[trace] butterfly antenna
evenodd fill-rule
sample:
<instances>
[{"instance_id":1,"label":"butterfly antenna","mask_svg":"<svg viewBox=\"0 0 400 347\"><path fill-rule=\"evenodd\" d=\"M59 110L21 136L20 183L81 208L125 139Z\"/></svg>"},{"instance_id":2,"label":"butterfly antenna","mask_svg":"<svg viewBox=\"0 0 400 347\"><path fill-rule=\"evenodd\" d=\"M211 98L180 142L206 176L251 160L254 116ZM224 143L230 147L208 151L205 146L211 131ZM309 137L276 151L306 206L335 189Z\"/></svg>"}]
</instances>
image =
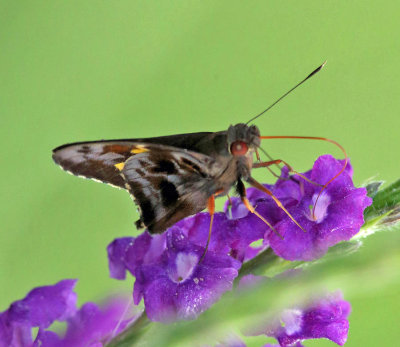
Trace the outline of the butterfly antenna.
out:
<instances>
[{"instance_id":1,"label":"butterfly antenna","mask_svg":"<svg viewBox=\"0 0 400 347\"><path fill-rule=\"evenodd\" d=\"M297 84L284 94L268 107L260 113L255 116L249 120L246 124L246 125L255 120L262 115L268 111L279 102L293 91L302 84L321 70L325 65L327 61L326 61L318 67L313 71L305 78Z\"/></svg>"}]
</instances>

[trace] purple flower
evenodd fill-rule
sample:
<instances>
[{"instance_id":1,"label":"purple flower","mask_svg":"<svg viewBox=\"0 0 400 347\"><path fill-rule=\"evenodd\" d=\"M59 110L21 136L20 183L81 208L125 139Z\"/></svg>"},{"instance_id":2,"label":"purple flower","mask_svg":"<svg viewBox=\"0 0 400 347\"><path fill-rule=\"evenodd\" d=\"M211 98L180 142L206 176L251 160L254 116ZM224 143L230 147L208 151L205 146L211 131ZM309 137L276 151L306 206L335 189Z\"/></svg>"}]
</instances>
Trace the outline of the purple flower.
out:
<instances>
[{"instance_id":1,"label":"purple flower","mask_svg":"<svg viewBox=\"0 0 400 347\"><path fill-rule=\"evenodd\" d=\"M127 269L133 276L138 265L149 264L156 261L160 257L166 246L165 243L165 234L152 236L145 232L136 238L130 237L115 239L107 248L109 264L110 277L117 279L125 279Z\"/></svg>"},{"instance_id":2,"label":"purple flower","mask_svg":"<svg viewBox=\"0 0 400 347\"><path fill-rule=\"evenodd\" d=\"M80 347L89 346L93 347L102 346L127 327L137 316L127 309L132 308L132 303L125 300L114 300L110 302L101 310L96 304L89 302L84 304L76 314L67 320L67 329L64 336L60 337L55 333L51 331L40 330L35 341L35 346L54 347L66 347L73 346Z\"/></svg>"},{"instance_id":3,"label":"purple flower","mask_svg":"<svg viewBox=\"0 0 400 347\"><path fill-rule=\"evenodd\" d=\"M229 219L237 219L242 218L250 214L249 210L245 207L240 198L236 197L233 197L225 202L224 209L225 213ZM265 193L255 188L247 188L246 192L248 200L255 206L268 200ZM272 190L273 186L267 184L263 184L266 188ZM230 206L230 202L232 203Z\"/></svg>"},{"instance_id":4,"label":"purple flower","mask_svg":"<svg viewBox=\"0 0 400 347\"><path fill-rule=\"evenodd\" d=\"M73 290L77 280L63 280L54 285L35 288L23 299L15 302L5 311L0 314L0 347L22 347L41 346L45 347L94 346L101 346L115 335L123 330L135 318L134 314L126 317L128 305L132 307L126 300L113 300L102 311L93 303L86 303L78 311L76 307L76 295ZM67 322L67 332L61 337L54 332L46 329L56 320ZM35 326L40 328L34 342L32 338L32 330Z\"/></svg>"},{"instance_id":5,"label":"purple flower","mask_svg":"<svg viewBox=\"0 0 400 347\"><path fill-rule=\"evenodd\" d=\"M159 261L150 265L144 264L136 268L136 280L134 288L134 300L137 305L143 297L148 317L152 320L165 322L180 319L192 319L209 307L226 291L231 289L233 281L241 264L229 256L208 251L200 263L201 256L204 252L204 248L191 243L180 229L175 227L167 230L167 247Z\"/></svg>"},{"instance_id":6,"label":"purple flower","mask_svg":"<svg viewBox=\"0 0 400 347\"><path fill-rule=\"evenodd\" d=\"M134 289L134 301L137 305L143 297L147 314L150 319L156 321L170 321L180 319L192 319L209 307L226 291L231 289L234 278L237 276L241 263L228 255L234 252L232 247L239 247L238 241L242 243L243 252L255 237L240 237L240 229L237 225L237 221L229 221L222 212L216 215L209 249L200 263L199 262L204 252L208 234L209 224L209 214L202 213L182 221L163 234L152 237L146 232L136 238L123 238L114 240L108 247L109 266L111 278L124 279L127 269L136 279ZM264 232L259 232L257 238L261 238Z\"/></svg>"},{"instance_id":7,"label":"purple flower","mask_svg":"<svg viewBox=\"0 0 400 347\"><path fill-rule=\"evenodd\" d=\"M252 213L244 218L234 219L229 219L225 213L215 213L210 243L208 249L215 252L228 255L242 262L249 257L256 255L259 250L266 247L260 247L256 250L249 247L253 242L262 239L268 228L265 223ZM199 213L195 216L189 217L177 223L176 226L179 226L190 242L202 247L206 245L209 230L210 220L209 214L207 213ZM261 209L266 215L269 206L264 205L257 210L261 213Z\"/></svg>"},{"instance_id":8,"label":"purple flower","mask_svg":"<svg viewBox=\"0 0 400 347\"><path fill-rule=\"evenodd\" d=\"M349 324L347 319L351 311L351 307L349 303L344 301L340 292L337 292L315 302L308 307L304 308L292 309L284 310L280 316L268 325L264 332L269 336L277 339L281 347L294 346L302 346L301 342L307 339L326 338L342 346L346 342L348 332Z\"/></svg>"},{"instance_id":9,"label":"purple flower","mask_svg":"<svg viewBox=\"0 0 400 347\"><path fill-rule=\"evenodd\" d=\"M321 188L306 181L298 176L294 176L300 183L296 183L291 180L278 180L273 190L278 197L286 196L286 208L296 220L306 231L302 230L286 215L274 226L282 238L271 232L266 234L269 244L276 254L288 260L311 260L321 257L329 248L341 241L348 240L353 236L358 233L364 222L363 215L364 209L372 203L372 199L366 196L367 192L365 188L355 188L352 181L352 169L349 163L347 169L338 177L328 185L319 198L313 215L312 210ZM325 155L318 158L312 169L303 175L321 185L326 183L339 172L343 165L343 161L334 159L331 155Z\"/></svg>"},{"instance_id":10,"label":"purple flower","mask_svg":"<svg viewBox=\"0 0 400 347\"><path fill-rule=\"evenodd\" d=\"M9 309L0 314L0 346L29 346L32 344L31 327L38 327L42 329L46 329L56 320L62 321L73 315L76 311L76 295L73 290L77 280L63 280L52 286L45 286L36 288L29 292L24 299L17 301L10 305Z\"/></svg>"},{"instance_id":11,"label":"purple flower","mask_svg":"<svg viewBox=\"0 0 400 347\"><path fill-rule=\"evenodd\" d=\"M345 171L328 185L319 198L313 215L312 210L322 186L337 174L342 168L344 161L335 159L329 155L325 155L318 158L314 164L313 169L303 174L318 185L308 182L298 175L294 175L289 180L289 172L287 168L283 168L281 178L273 185L264 185L281 201L283 205L296 220L306 231L301 230L282 209L278 207L268 195L254 188L247 189L248 198L260 214L271 223L279 235L275 233L269 228L257 226L256 231L264 230L264 245L272 248L277 255L289 260L311 260L321 257L332 246L343 240L348 240L359 231L364 222L362 211L373 202L367 195L366 188L355 188L352 181L353 170L349 163ZM225 203L225 212L231 219L241 225L251 220L252 225L255 216L249 213L238 197L232 199L231 210ZM242 228L241 232L245 233L250 228Z\"/></svg>"}]
</instances>

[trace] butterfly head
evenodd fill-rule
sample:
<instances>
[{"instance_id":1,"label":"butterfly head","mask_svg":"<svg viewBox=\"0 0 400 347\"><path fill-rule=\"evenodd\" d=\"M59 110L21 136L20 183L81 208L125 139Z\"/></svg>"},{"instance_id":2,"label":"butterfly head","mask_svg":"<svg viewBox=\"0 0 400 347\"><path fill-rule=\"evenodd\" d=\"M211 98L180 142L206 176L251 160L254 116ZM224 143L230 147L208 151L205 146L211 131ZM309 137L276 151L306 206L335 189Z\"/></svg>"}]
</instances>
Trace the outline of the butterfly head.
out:
<instances>
[{"instance_id":1,"label":"butterfly head","mask_svg":"<svg viewBox=\"0 0 400 347\"><path fill-rule=\"evenodd\" d=\"M245 179L249 177L252 166L253 158L253 154L256 149L260 146L260 133L258 128L254 125L249 126L242 123L230 126L227 132L227 139L229 151L233 158L237 172L237 177L242 177Z\"/></svg>"},{"instance_id":2,"label":"butterfly head","mask_svg":"<svg viewBox=\"0 0 400 347\"><path fill-rule=\"evenodd\" d=\"M242 123L230 126L227 133L227 137L229 148L230 153L234 156L245 156L254 152L254 150L260 146L260 133L258 127L254 125L249 126Z\"/></svg>"}]
</instances>

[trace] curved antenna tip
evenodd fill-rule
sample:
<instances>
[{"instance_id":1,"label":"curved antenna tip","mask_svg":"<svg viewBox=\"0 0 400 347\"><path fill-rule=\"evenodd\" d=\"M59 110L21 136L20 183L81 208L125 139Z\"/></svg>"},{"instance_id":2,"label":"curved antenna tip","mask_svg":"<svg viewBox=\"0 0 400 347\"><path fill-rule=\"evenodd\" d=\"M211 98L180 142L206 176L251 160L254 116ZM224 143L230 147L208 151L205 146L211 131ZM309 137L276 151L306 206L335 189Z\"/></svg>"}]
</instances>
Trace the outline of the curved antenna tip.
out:
<instances>
[{"instance_id":1,"label":"curved antenna tip","mask_svg":"<svg viewBox=\"0 0 400 347\"><path fill-rule=\"evenodd\" d=\"M284 94L268 107L263 111L249 120L244 124L248 124L251 122L255 120L265 113L269 110L294 90L310 78L317 73L326 65L327 61L326 59L321 66L318 67L313 71L305 78Z\"/></svg>"},{"instance_id":2,"label":"curved antenna tip","mask_svg":"<svg viewBox=\"0 0 400 347\"><path fill-rule=\"evenodd\" d=\"M317 70L319 71L323 69L327 63L327 60L325 60L320 66Z\"/></svg>"},{"instance_id":3,"label":"curved antenna tip","mask_svg":"<svg viewBox=\"0 0 400 347\"><path fill-rule=\"evenodd\" d=\"M307 76L301 83L303 83L304 82L315 74L317 73L326 65L327 61L326 59L323 63Z\"/></svg>"}]
</instances>

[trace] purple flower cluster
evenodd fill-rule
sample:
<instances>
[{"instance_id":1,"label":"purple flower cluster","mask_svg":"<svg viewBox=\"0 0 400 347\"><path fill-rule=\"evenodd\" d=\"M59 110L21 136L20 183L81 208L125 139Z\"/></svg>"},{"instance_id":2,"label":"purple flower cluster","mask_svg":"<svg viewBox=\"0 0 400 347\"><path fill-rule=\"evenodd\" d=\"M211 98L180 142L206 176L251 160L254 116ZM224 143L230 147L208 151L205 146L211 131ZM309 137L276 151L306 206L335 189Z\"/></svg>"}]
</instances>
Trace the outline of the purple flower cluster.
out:
<instances>
[{"instance_id":1,"label":"purple flower cluster","mask_svg":"<svg viewBox=\"0 0 400 347\"><path fill-rule=\"evenodd\" d=\"M313 215L312 210L321 188L295 176L303 184L296 187L290 181L279 180L274 188L278 196L285 192L294 201L287 203L287 209L307 232L305 233L300 229L295 227L294 223L286 216L276 225L276 229L283 238L279 238L275 233L270 233L269 242L271 247L277 255L289 260L312 260L320 257L325 254L328 248L344 240L348 240L358 233L364 222L363 213L364 209L372 203L372 199L367 196L366 188L355 188L352 181L352 169L349 164L345 171L331 183L327 187L320 196ZM319 158L315 163L312 170L308 171L304 175L313 181L322 185L328 182L341 169L343 162L335 159L328 154Z\"/></svg>"},{"instance_id":2,"label":"purple flower cluster","mask_svg":"<svg viewBox=\"0 0 400 347\"><path fill-rule=\"evenodd\" d=\"M128 270L136 278L134 289L134 301L137 305L143 297L147 315L151 320L164 322L183 319L192 319L212 305L224 292L230 290L242 262L255 256L260 250L270 247L278 255L289 260L311 260L320 257L332 246L341 241L349 239L358 232L363 223L363 210L372 203L364 188L355 188L352 182L352 170L350 166L323 191L312 215L312 208L323 185L339 172L343 166L343 161L334 159L330 154L318 158L311 170L303 174L308 180L296 175L289 179L288 170L284 170L280 179L272 186L267 186L280 200L284 206L306 231L301 230L291 219L267 194L252 188L248 189L248 199L262 216L269 221L282 238L277 235L259 218L244 207L239 198L232 199L232 207L225 212L215 214L210 244L203 260L200 262L207 241L210 218L209 213L201 213L178 222L163 234L152 237L146 232L136 238L123 238L114 240L108 247L110 273L113 278L124 279ZM252 242L262 240L262 246L252 248Z\"/></svg>"},{"instance_id":3,"label":"purple flower cluster","mask_svg":"<svg viewBox=\"0 0 400 347\"><path fill-rule=\"evenodd\" d=\"M133 296L136 305L144 298L147 316L152 320L165 322L180 319L192 319L209 307L226 291L232 288L233 280L238 274L241 263L225 254L209 250L199 264L204 248L193 243L184 233L180 227L172 227L165 234L152 238L147 233L143 234L136 239L130 238L118 239L108 246L111 276L115 278L125 278L125 268L132 273L136 278ZM151 258L147 255L151 253Z\"/></svg>"},{"instance_id":4,"label":"purple flower cluster","mask_svg":"<svg viewBox=\"0 0 400 347\"><path fill-rule=\"evenodd\" d=\"M231 289L243 262L255 257L259 252L269 247L279 256L288 260L312 260L322 256L332 246L355 235L363 224L363 210L372 203L364 188L355 188L352 181L352 170L351 165L320 194L321 187L340 171L344 162L326 154L318 159L311 170L301 175L290 176L286 168L282 170L282 175L274 185L265 185L281 202L284 207L306 231L302 230L269 195L252 188L247 191L247 197L258 213L272 225L273 230L257 216L246 209L239 198L233 198L231 206L226 205L225 212L215 213L211 239L207 252L205 252L210 222L209 213L201 213L178 222L161 235L151 236L146 232L135 238L127 237L114 240L108 247L109 268L111 277L125 280L127 271L136 278L133 291L133 301L136 306L143 298L147 316L150 320L165 322L195 318ZM136 319L135 315L126 316L127 302L115 301L102 310L93 303L86 303L79 310L76 306L75 280L65 280L53 285L34 289L23 299L15 302L5 311L0 314L0 347L7 346L102 346L132 323ZM302 346L302 340L313 338L327 338L343 346L347 337L350 305L342 299L341 294L337 293L327 298L319 300L307 306L288 310L262 328L260 333L276 338L280 346ZM62 336L49 329L54 321L63 321L68 324L65 332ZM257 277L249 276L242 279L241 285L252 285L261 279ZM227 345L245 346L242 342L231 337ZM38 328L37 336L32 337L32 328Z\"/></svg>"},{"instance_id":5,"label":"purple flower cluster","mask_svg":"<svg viewBox=\"0 0 400 347\"><path fill-rule=\"evenodd\" d=\"M135 319L135 316L125 318L127 302L123 300L115 300L102 309L93 303L86 303L78 310L76 306L76 295L73 290L77 280L63 280L54 285L39 287L32 290L24 299L14 302L8 309L0 314L0 347L20 347L41 346L45 347L100 346L122 330ZM67 321L67 329L63 337L48 329L54 321ZM39 328L36 338L32 339L32 328Z\"/></svg>"},{"instance_id":6,"label":"purple flower cluster","mask_svg":"<svg viewBox=\"0 0 400 347\"><path fill-rule=\"evenodd\" d=\"M64 280L54 285L35 288L23 299L15 302L4 312L0 313L0 347L57 347L84 346L99 347L104 346L107 342L134 322L138 315L127 314L127 308L132 306L124 300L114 300L101 310L98 306L90 302L83 305L80 309L76 309L76 294L72 291L77 280ZM348 330L348 323L347 318L350 312L350 304L342 299L342 294L338 292L313 302L305 307L294 308L285 310L278 316L249 335L258 335L263 334L276 338L280 347L302 347L301 342L306 339L327 338L340 345L346 342ZM67 330L62 337L48 329L55 320L67 322ZM245 347L244 343L235 336L231 336L222 342L219 346L238 346ZM36 338L32 339L32 331L35 327L39 328Z\"/></svg>"},{"instance_id":7,"label":"purple flower cluster","mask_svg":"<svg viewBox=\"0 0 400 347\"><path fill-rule=\"evenodd\" d=\"M340 345L344 345L347 339L349 324L347 319L351 311L351 307L349 303L344 301L340 292L336 292L324 298L318 300L304 307L288 309L284 310L279 317L277 317L265 327L263 333L268 336L276 338L279 343L279 346L284 347L294 346L299 347L304 346L300 343L304 340L319 338L326 338Z\"/></svg>"},{"instance_id":8,"label":"purple flower cluster","mask_svg":"<svg viewBox=\"0 0 400 347\"><path fill-rule=\"evenodd\" d=\"M329 248L342 241L347 240L357 234L364 222L363 215L364 209L372 203L372 199L367 196L366 188L355 188L352 179L353 169L349 163L344 172L327 186L319 198L313 214L313 207L321 189L321 185L325 184L340 171L343 165L343 160L337 160L328 154L318 158L311 170L303 173L305 177L318 185L309 182L298 175L293 175L289 180L288 169L284 169L281 177L273 186L266 185L280 200L287 210L306 231L301 230L286 213L279 209L270 197L262 192L253 188L247 189L250 202L257 207L257 211L273 225L277 233L272 232L268 227L264 234L264 243L270 246L277 255L290 261L299 260L308 261L316 259L324 255ZM231 214L232 218L241 220L252 217L237 197L233 202Z\"/></svg>"},{"instance_id":9,"label":"purple flower cluster","mask_svg":"<svg viewBox=\"0 0 400 347\"><path fill-rule=\"evenodd\" d=\"M254 329L251 333L245 335L250 336L266 335L275 338L279 344L267 344L263 347L305 347L302 343L304 340L320 338L325 338L330 340L341 346L344 345L347 339L349 324L348 319L351 309L349 302L343 300L341 292L336 292L327 295L304 306L284 310L277 315L272 319L267 320L267 322ZM238 337L234 336L228 339L218 346L225 347L247 347Z\"/></svg>"}]
</instances>

